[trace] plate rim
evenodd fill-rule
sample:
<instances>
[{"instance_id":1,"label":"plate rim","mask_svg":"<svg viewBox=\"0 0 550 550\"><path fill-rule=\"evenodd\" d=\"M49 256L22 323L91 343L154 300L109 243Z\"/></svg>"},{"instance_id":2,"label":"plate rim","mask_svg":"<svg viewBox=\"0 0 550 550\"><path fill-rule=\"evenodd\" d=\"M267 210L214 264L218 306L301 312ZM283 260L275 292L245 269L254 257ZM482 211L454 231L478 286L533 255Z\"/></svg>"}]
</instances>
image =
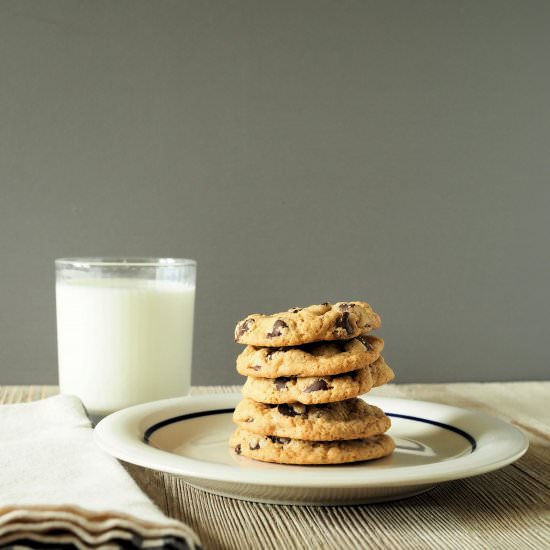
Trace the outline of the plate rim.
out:
<instances>
[{"instance_id":1,"label":"plate rim","mask_svg":"<svg viewBox=\"0 0 550 550\"><path fill-rule=\"evenodd\" d=\"M376 477L370 476L363 470L359 476L357 470L328 465L314 466L294 466L284 465L284 475L276 475L277 470L273 468L262 470L241 468L236 465L219 464L183 456L156 448L144 442L145 424L149 427L162 420L174 416L174 411L179 411L179 415L207 410L215 410L234 407L243 396L239 393L211 393L156 401L133 406L114 413L101 420L94 430L94 439L103 450L121 460L144 467L194 479L268 486L314 488L326 487L353 488L367 487L372 488L392 487L434 483L474 476L501 468L515 461L527 451L529 444L528 438L520 429L498 418L479 411L426 401L369 395L360 396L369 402L391 412L402 404L403 409L394 411L398 413L410 407L430 410L441 413L461 415L461 425L457 427L473 436L477 443L477 448L470 453L443 461L424 465L402 467L397 470L376 470ZM508 440L504 439L504 447L496 457L488 448L489 444L483 440L492 434L490 428L499 435L508 435ZM466 430L463 423L473 422ZM331 475L318 475L325 472ZM417 417L426 416L415 413Z\"/></svg>"}]
</instances>

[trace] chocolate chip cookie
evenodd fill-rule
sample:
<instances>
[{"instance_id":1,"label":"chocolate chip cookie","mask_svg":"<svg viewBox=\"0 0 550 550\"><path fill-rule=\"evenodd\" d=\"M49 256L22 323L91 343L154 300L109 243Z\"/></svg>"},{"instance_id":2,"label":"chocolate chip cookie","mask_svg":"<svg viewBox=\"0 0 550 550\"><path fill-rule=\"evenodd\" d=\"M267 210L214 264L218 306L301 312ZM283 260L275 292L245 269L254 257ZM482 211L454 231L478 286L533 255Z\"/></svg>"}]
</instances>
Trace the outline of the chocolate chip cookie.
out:
<instances>
[{"instance_id":1,"label":"chocolate chip cookie","mask_svg":"<svg viewBox=\"0 0 550 550\"><path fill-rule=\"evenodd\" d=\"M367 392L374 387L382 385L392 380L394 376L392 369L386 364L383 358L379 357L376 361L367 367L353 371L330 376L314 377L293 377L265 378L248 377L243 389L243 395L259 402L275 404L290 403L314 404L340 401L354 397Z\"/></svg>"},{"instance_id":2,"label":"chocolate chip cookie","mask_svg":"<svg viewBox=\"0 0 550 550\"><path fill-rule=\"evenodd\" d=\"M374 312L368 303L359 301L331 303L327 303L301 308L293 308L287 311L271 315L253 314L238 323L235 330L235 341L244 344L259 346L277 347L282 346L294 346L317 341L347 340L368 332L379 327L381 322L378 314Z\"/></svg>"},{"instance_id":3,"label":"chocolate chip cookie","mask_svg":"<svg viewBox=\"0 0 550 550\"><path fill-rule=\"evenodd\" d=\"M294 376L317 376L332 375L364 368L374 362L379 357L384 345L383 339L370 335L365 335L345 341L317 342L295 347L282 347L278 348L247 346L237 359L237 370L241 375L249 376L271 378Z\"/></svg>"},{"instance_id":4,"label":"chocolate chip cookie","mask_svg":"<svg viewBox=\"0 0 550 550\"><path fill-rule=\"evenodd\" d=\"M230 446L236 454L262 461L286 464L338 464L376 459L389 455L393 451L395 444L392 438L384 434L362 439L357 439L341 441L308 441L275 436L262 436L246 430L242 428L238 428L230 439Z\"/></svg>"},{"instance_id":5,"label":"chocolate chip cookie","mask_svg":"<svg viewBox=\"0 0 550 550\"><path fill-rule=\"evenodd\" d=\"M303 440L318 441L348 440L366 438L386 432L391 427L391 421L379 407L367 404L363 399L354 398L339 402L314 405L304 405L299 403L274 405L261 403L245 398L237 406L232 419L247 431L262 435L269 435Z\"/></svg>"}]
</instances>

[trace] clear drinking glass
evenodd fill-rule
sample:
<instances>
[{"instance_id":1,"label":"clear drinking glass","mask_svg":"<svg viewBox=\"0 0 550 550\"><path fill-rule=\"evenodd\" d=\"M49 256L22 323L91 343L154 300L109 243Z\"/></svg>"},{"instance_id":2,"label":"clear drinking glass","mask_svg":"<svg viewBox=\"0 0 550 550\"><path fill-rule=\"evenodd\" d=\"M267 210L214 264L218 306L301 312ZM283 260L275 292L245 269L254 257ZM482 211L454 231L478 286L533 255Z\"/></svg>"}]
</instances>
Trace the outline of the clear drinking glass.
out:
<instances>
[{"instance_id":1,"label":"clear drinking glass","mask_svg":"<svg viewBox=\"0 0 550 550\"><path fill-rule=\"evenodd\" d=\"M55 260L59 383L61 393L78 395L93 418L98 418L122 408L144 402L188 394L190 388L196 271L196 261L188 259L156 258L64 258Z\"/></svg>"}]
</instances>

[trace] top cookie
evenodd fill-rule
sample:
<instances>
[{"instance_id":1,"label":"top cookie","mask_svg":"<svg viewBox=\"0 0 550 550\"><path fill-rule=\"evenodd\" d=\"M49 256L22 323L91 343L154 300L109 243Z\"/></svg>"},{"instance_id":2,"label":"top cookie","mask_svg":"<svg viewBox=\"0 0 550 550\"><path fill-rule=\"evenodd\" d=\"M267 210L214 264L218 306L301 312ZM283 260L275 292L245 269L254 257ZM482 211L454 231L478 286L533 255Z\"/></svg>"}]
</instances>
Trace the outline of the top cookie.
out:
<instances>
[{"instance_id":1,"label":"top cookie","mask_svg":"<svg viewBox=\"0 0 550 550\"><path fill-rule=\"evenodd\" d=\"M294 346L319 341L346 340L359 336L379 327L381 323L379 315L373 311L369 303L358 301L351 302L340 302L333 304L326 303L319 305L314 305L304 308L293 308L285 312L270 315L254 314L250 315L238 323L235 330L235 341L244 344L269 347Z\"/></svg>"}]
</instances>

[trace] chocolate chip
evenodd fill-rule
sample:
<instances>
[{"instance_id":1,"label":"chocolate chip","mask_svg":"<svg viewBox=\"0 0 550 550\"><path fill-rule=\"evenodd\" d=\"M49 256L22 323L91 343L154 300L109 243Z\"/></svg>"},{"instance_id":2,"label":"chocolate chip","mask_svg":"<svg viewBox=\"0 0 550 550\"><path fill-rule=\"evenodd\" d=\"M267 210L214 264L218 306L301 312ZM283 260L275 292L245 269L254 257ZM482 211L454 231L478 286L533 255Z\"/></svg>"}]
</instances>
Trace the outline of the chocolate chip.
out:
<instances>
[{"instance_id":1,"label":"chocolate chip","mask_svg":"<svg viewBox=\"0 0 550 550\"><path fill-rule=\"evenodd\" d=\"M260 445L258 440L255 444L254 446L251 441L249 444L249 448L251 451L260 449Z\"/></svg>"},{"instance_id":2,"label":"chocolate chip","mask_svg":"<svg viewBox=\"0 0 550 550\"><path fill-rule=\"evenodd\" d=\"M329 306L330 304L329 302L325 302L320 305L324 306Z\"/></svg>"},{"instance_id":3,"label":"chocolate chip","mask_svg":"<svg viewBox=\"0 0 550 550\"><path fill-rule=\"evenodd\" d=\"M296 313L302 310L304 308L295 307L288 310L288 311L292 313Z\"/></svg>"},{"instance_id":4,"label":"chocolate chip","mask_svg":"<svg viewBox=\"0 0 550 550\"><path fill-rule=\"evenodd\" d=\"M283 348L270 348L266 353L266 359L270 361L274 353L280 352L284 352L287 351Z\"/></svg>"},{"instance_id":5,"label":"chocolate chip","mask_svg":"<svg viewBox=\"0 0 550 550\"><path fill-rule=\"evenodd\" d=\"M250 417L246 418L245 422L247 423L251 423L255 420L254 419L253 417Z\"/></svg>"},{"instance_id":6,"label":"chocolate chip","mask_svg":"<svg viewBox=\"0 0 550 550\"><path fill-rule=\"evenodd\" d=\"M346 331L347 335L351 335L353 332L353 328L350 323L349 320L349 312L345 311L347 312L342 313L335 323L335 327L338 328L344 328Z\"/></svg>"},{"instance_id":7,"label":"chocolate chip","mask_svg":"<svg viewBox=\"0 0 550 550\"><path fill-rule=\"evenodd\" d=\"M274 380L274 384L277 390L279 391L286 390L287 388L287 382L291 379L288 377L279 377Z\"/></svg>"},{"instance_id":8,"label":"chocolate chip","mask_svg":"<svg viewBox=\"0 0 550 550\"><path fill-rule=\"evenodd\" d=\"M342 311L350 311L354 305L352 304L347 303L343 303L339 305L339 310Z\"/></svg>"},{"instance_id":9,"label":"chocolate chip","mask_svg":"<svg viewBox=\"0 0 550 550\"><path fill-rule=\"evenodd\" d=\"M249 331L251 327L255 322L255 320L251 318L247 319L246 319L238 324L237 327L236 335L237 339L239 338L245 333Z\"/></svg>"},{"instance_id":10,"label":"chocolate chip","mask_svg":"<svg viewBox=\"0 0 550 550\"><path fill-rule=\"evenodd\" d=\"M357 339L358 340L363 344L368 351L370 351L374 349L370 341L364 336L358 336Z\"/></svg>"},{"instance_id":11,"label":"chocolate chip","mask_svg":"<svg viewBox=\"0 0 550 550\"><path fill-rule=\"evenodd\" d=\"M234 449L235 453L238 455L242 454L241 453L241 444L237 444Z\"/></svg>"},{"instance_id":12,"label":"chocolate chip","mask_svg":"<svg viewBox=\"0 0 550 550\"><path fill-rule=\"evenodd\" d=\"M291 417L298 416L298 414L291 405L287 404L281 404L279 405L278 406L278 412L283 415Z\"/></svg>"},{"instance_id":13,"label":"chocolate chip","mask_svg":"<svg viewBox=\"0 0 550 550\"><path fill-rule=\"evenodd\" d=\"M255 366L250 366L249 368L255 371L257 371L261 370L262 366L260 365L253 365Z\"/></svg>"},{"instance_id":14,"label":"chocolate chip","mask_svg":"<svg viewBox=\"0 0 550 550\"><path fill-rule=\"evenodd\" d=\"M285 444L290 442L290 438L268 435L267 437L273 442L276 443Z\"/></svg>"},{"instance_id":15,"label":"chocolate chip","mask_svg":"<svg viewBox=\"0 0 550 550\"><path fill-rule=\"evenodd\" d=\"M277 319L274 324L272 328L272 331L267 333L267 337L271 338L275 337L283 335L282 334L282 329L288 328L288 325L282 320L281 319Z\"/></svg>"},{"instance_id":16,"label":"chocolate chip","mask_svg":"<svg viewBox=\"0 0 550 550\"><path fill-rule=\"evenodd\" d=\"M322 379L318 379L303 390L304 393L310 393L318 391L323 391L329 389L329 385L326 381Z\"/></svg>"}]
</instances>

